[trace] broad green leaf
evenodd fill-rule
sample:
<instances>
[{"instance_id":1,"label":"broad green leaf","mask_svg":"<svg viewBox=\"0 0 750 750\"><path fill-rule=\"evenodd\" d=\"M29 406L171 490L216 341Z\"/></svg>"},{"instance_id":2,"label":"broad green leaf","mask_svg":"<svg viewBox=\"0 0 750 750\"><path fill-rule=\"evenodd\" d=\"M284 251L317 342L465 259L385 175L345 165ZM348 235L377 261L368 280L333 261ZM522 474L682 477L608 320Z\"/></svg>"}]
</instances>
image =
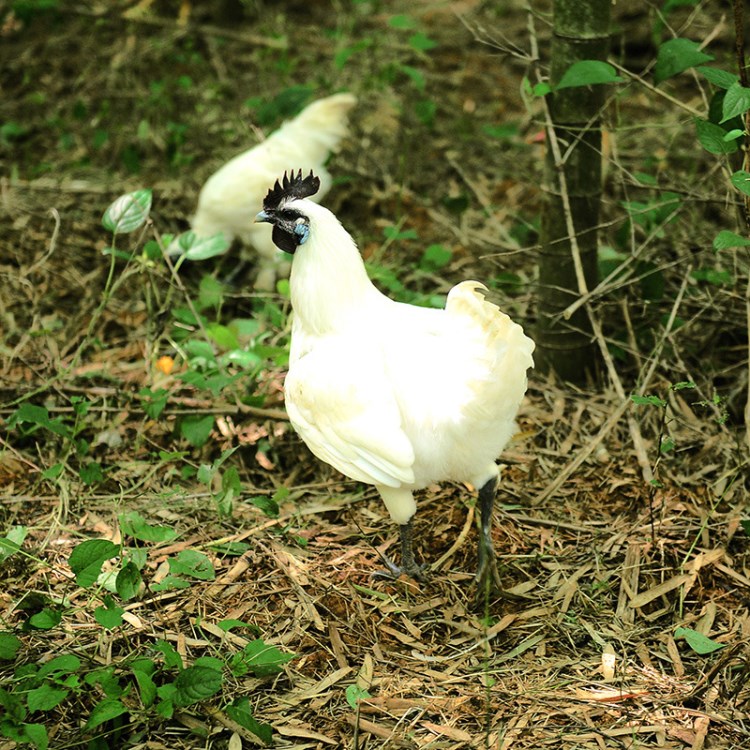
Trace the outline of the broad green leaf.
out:
<instances>
[{"instance_id":1,"label":"broad green leaf","mask_svg":"<svg viewBox=\"0 0 750 750\"><path fill-rule=\"evenodd\" d=\"M271 676L280 672L284 664L295 658L296 654L283 652L274 646L266 644L262 639L257 639L248 643L240 653L234 655L230 662L230 667L235 675L241 676L249 671L260 677Z\"/></svg>"},{"instance_id":2,"label":"broad green leaf","mask_svg":"<svg viewBox=\"0 0 750 750\"><path fill-rule=\"evenodd\" d=\"M746 88L738 81L730 86L727 90L723 101L722 118L721 122L726 122L734 117L744 115L750 108L750 89Z\"/></svg>"},{"instance_id":3,"label":"broad green leaf","mask_svg":"<svg viewBox=\"0 0 750 750\"><path fill-rule=\"evenodd\" d=\"M64 437L72 437L72 431L70 427L62 422L60 418L51 419L48 410L44 407L26 402L19 406L17 410L11 415L8 421L8 426L12 428L21 423L32 424L36 424Z\"/></svg>"},{"instance_id":4,"label":"broad green leaf","mask_svg":"<svg viewBox=\"0 0 750 750\"><path fill-rule=\"evenodd\" d=\"M188 231L178 237L177 243L187 260L194 261L202 261L225 253L229 249L230 243L223 233L219 233L208 237L202 237L198 236L192 231Z\"/></svg>"},{"instance_id":5,"label":"broad green leaf","mask_svg":"<svg viewBox=\"0 0 750 750\"><path fill-rule=\"evenodd\" d=\"M502 139L507 139L515 137L519 134L519 129L517 124L502 124L500 125L484 125L482 128L482 132L493 138Z\"/></svg>"},{"instance_id":6,"label":"broad green leaf","mask_svg":"<svg viewBox=\"0 0 750 750\"><path fill-rule=\"evenodd\" d=\"M695 69L700 73L711 83L719 88L727 90L739 80L738 76L722 69L700 66Z\"/></svg>"},{"instance_id":7,"label":"broad green leaf","mask_svg":"<svg viewBox=\"0 0 750 750\"><path fill-rule=\"evenodd\" d=\"M267 746L271 746L273 742L272 729L271 725L259 723L253 716L249 701L247 697L242 697L236 699L225 707L225 711L230 718L260 738Z\"/></svg>"},{"instance_id":8,"label":"broad green leaf","mask_svg":"<svg viewBox=\"0 0 750 750\"><path fill-rule=\"evenodd\" d=\"M688 39L677 38L668 40L660 45L657 55L657 59L654 69L654 79L657 84L690 68L712 60L713 56L702 52L698 43Z\"/></svg>"},{"instance_id":9,"label":"broad green leaf","mask_svg":"<svg viewBox=\"0 0 750 750\"><path fill-rule=\"evenodd\" d=\"M231 556L240 556L246 553L251 548L250 545L244 542L229 542L225 543L210 544L210 548L220 555Z\"/></svg>"},{"instance_id":10,"label":"broad green leaf","mask_svg":"<svg viewBox=\"0 0 750 750\"><path fill-rule=\"evenodd\" d=\"M142 226L148 218L152 201L152 191L148 189L142 189L120 196L107 208L102 218L104 228L116 234L132 232Z\"/></svg>"},{"instance_id":11,"label":"broad green leaf","mask_svg":"<svg viewBox=\"0 0 750 750\"><path fill-rule=\"evenodd\" d=\"M79 658L72 654L63 654L52 659L41 666L37 673L37 677L41 679L50 675L56 675L71 674L77 672L81 667L81 662Z\"/></svg>"},{"instance_id":12,"label":"broad green leaf","mask_svg":"<svg viewBox=\"0 0 750 750\"><path fill-rule=\"evenodd\" d=\"M177 669L181 670L183 667L183 663L182 658L172 644L165 640L159 639L154 646L154 649L162 654L164 658L164 664L167 669Z\"/></svg>"},{"instance_id":13,"label":"broad green leaf","mask_svg":"<svg viewBox=\"0 0 750 750\"><path fill-rule=\"evenodd\" d=\"M552 89L551 85L546 82L539 82L533 86L532 91L534 96L539 97L543 97L551 93Z\"/></svg>"},{"instance_id":14,"label":"broad green leaf","mask_svg":"<svg viewBox=\"0 0 750 750\"><path fill-rule=\"evenodd\" d=\"M684 638L692 650L701 655L706 655L721 649L725 647L725 644L718 643L706 636L692 629L682 627L678 627L675 631L674 638Z\"/></svg>"},{"instance_id":15,"label":"broad green leaf","mask_svg":"<svg viewBox=\"0 0 750 750\"><path fill-rule=\"evenodd\" d=\"M220 281L209 275L204 275L201 279L199 286L198 303L199 310L204 310L209 307L219 307L223 302L225 291L225 285Z\"/></svg>"},{"instance_id":16,"label":"broad green leaf","mask_svg":"<svg viewBox=\"0 0 750 750\"><path fill-rule=\"evenodd\" d=\"M210 697L221 690L223 679L221 671L203 666L192 666L180 672L174 683L176 688L175 703L181 706L188 706Z\"/></svg>"},{"instance_id":17,"label":"broad green leaf","mask_svg":"<svg viewBox=\"0 0 750 750\"><path fill-rule=\"evenodd\" d=\"M740 129L736 128L726 132L724 136L724 140L728 142L732 141L736 141L744 136L744 131Z\"/></svg>"},{"instance_id":18,"label":"broad green leaf","mask_svg":"<svg viewBox=\"0 0 750 750\"><path fill-rule=\"evenodd\" d=\"M365 689L361 688L356 684L352 684L347 687L345 693L347 702L353 710L357 710L357 705L359 701L371 697L370 693Z\"/></svg>"},{"instance_id":19,"label":"broad green leaf","mask_svg":"<svg viewBox=\"0 0 750 750\"><path fill-rule=\"evenodd\" d=\"M167 526L150 524L141 514L136 511L132 511L119 516L119 521L122 534L133 537L142 541L151 542L164 542L171 541L176 538L177 532L174 528Z\"/></svg>"},{"instance_id":20,"label":"broad green leaf","mask_svg":"<svg viewBox=\"0 0 750 750\"><path fill-rule=\"evenodd\" d=\"M123 620L122 617L125 611L123 608L118 606L110 596L106 596L104 599L105 606L99 606L94 611L94 616L98 624L106 629L111 630L122 625Z\"/></svg>"},{"instance_id":21,"label":"broad green leaf","mask_svg":"<svg viewBox=\"0 0 750 750\"><path fill-rule=\"evenodd\" d=\"M703 119L697 118L694 120L698 139L703 148L710 153L715 154L727 154L735 152L739 147L737 142L732 140L725 140L726 132L721 126Z\"/></svg>"},{"instance_id":22,"label":"broad green leaf","mask_svg":"<svg viewBox=\"0 0 750 750\"><path fill-rule=\"evenodd\" d=\"M409 45L414 49L418 51L428 51L438 46L436 42L430 38L425 34L421 32L418 32L409 37Z\"/></svg>"},{"instance_id":23,"label":"broad green leaf","mask_svg":"<svg viewBox=\"0 0 750 750\"><path fill-rule=\"evenodd\" d=\"M45 607L42 611L37 613L29 618L29 624L33 627L42 630L49 630L59 625L62 619L62 614L58 611L48 607Z\"/></svg>"},{"instance_id":24,"label":"broad green leaf","mask_svg":"<svg viewBox=\"0 0 750 750\"><path fill-rule=\"evenodd\" d=\"M423 73L417 69L407 65L402 65L398 67L403 73L411 79L417 89L421 91L424 91L426 85L426 81Z\"/></svg>"},{"instance_id":25,"label":"broad green leaf","mask_svg":"<svg viewBox=\"0 0 750 750\"><path fill-rule=\"evenodd\" d=\"M142 577L139 569L133 561L128 561L117 574L115 586L118 595L125 601L129 600L137 596L140 590L142 581Z\"/></svg>"},{"instance_id":26,"label":"broad green leaf","mask_svg":"<svg viewBox=\"0 0 750 750\"><path fill-rule=\"evenodd\" d=\"M190 582L176 575L168 574L159 582L150 584L150 590L154 592L168 591L174 589L185 589L190 587Z\"/></svg>"},{"instance_id":27,"label":"broad green leaf","mask_svg":"<svg viewBox=\"0 0 750 750\"><path fill-rule=\"evenodd\" d=\"M389 17L388 24L391 28L400 29L412 29L416 27L416 22L411 16L404 14L400 14Z\"/></svg>"},{"instance_id":28,"label":"broad green leaf","mask_svg":"<svg viewBox=\"0 0 750 750\"><path fill-rule=\"evenodd\" d=\"M50 480L55 479L63 472L64 468L64 463L57 463L42 472L42 478Z\"/></svg>"},{"instance_id":29,"label":"broad green leaf","mask_svg":"<svg viewBox=\"0 0 750 750\"><path fill-rule=\"evenodd\" d=\"M107 540L99 539L83 541L73 550L68 561L71 569L76 574L76 583L85 588L95 583L101 571L104 562L119 555L121 547Z\"/></svg>"},{"instance_id":30,"label":"broad green leaf","mask_svg":"<svg viewBox=\"0 0 750 750\"><path fill-rule=\"evenodd\" d=\"M666 454L672 451L675 446L675 442L673 438L669 436L665 436L662 440L661 444L659 448L661 454Z\"/></svg>"},{"instance_id":31,"label":"broad green leaf","mask_svg":"<svg viewBox=\"0 0 750 750\"><path fill-rule=\"evenodd\" d=\"M436 270L444 267L452 260L452 251L448 248L440 244L431 244L425 250L420 262L420 266L429 270Z\"/></svg>"},{"instance_id":32,"label":"broad green leaf","mask_svg":"<svg viewBox=\"0 0 750 750\"><path fill-rule=\"evenodd\" d=\"M713 242L713 248L718 251L733 248L745 247L750 246L750 238L742 236L727 230L722 230L715 238Z\"/></svg>"},{"instance_id":33,"label":"broad green leaf","mask_svg":"<svg viewBox=\"0 0 750 750\"><path fill-rule=\"evenodd\" d=\"M84 484L90 485L104 481L104 474L100 464L95 461L89 462L79 470L79 475Z\"/></svg>"},{"instance_id":34,"label":"broad green leaf","mask_svg":"<svg viewBox=\"0 0 750 750\"><path fill-rule=\"evenodd\" d=\"M743 170L740 170L733 173L730 178L732 183L738 190L746 195L750 195L750 173Z\"/></svg>"},{"instance_id":35,"label":"broad green leaf","mask_svg":"<svg viewBox=\"0 0 750 750\"><path fill-rule=\"evenodd\" d=\"M180 433L193 447L200 447L206 443L214 426L214 416L211 414L205 415L187 416L182 419L180 423Z\"/></svg>"},{"instance_id":36,"label":"broad green leaf","mask_svg":"<svg viewBox=\"0 0 750 750\"><path fill-rule=\"evenodd\" d=\"M233 331L228 327L218 323L213 323L206 326L206 331L210 339L214 341L220 349L227 350L231 350L238 349L240 345L239 341Z\"/></svg>"},{"instance_id":37,"label":"broad green leaf","mask_svg":"<svg viewBox=\"0 0 750 750\"><path fill-rule=\"evenodd\" d=\"M261 630L254 624L237 619L226 619L215 624L223 631L228 632L235 628L246 627L250 629L254 632Z\"/></svg>"},{"instance_id":38,"label":"broad green leaf","mask_svg":"<svg viewBox=\"0 0 750 750\"><path fill-rule=\"evenodd\" d=\"M234 349L226 354L221 361L227 364L234 364L247 370L255 368L263 364L264 360L259 355L253 351L249 351L238 349Z\"/></svg>"},{"instance_id":39,"label":"broad green leaf","mask_svg":"<svg viewBox=\"0 0 750 750\"><path fill-rule=\"evenodd\" d=\"M562 76L558 84L554 86L554 90L595 85L601 85L622 82L624 79L618 75L616 69L606 62L595 60L583 60L575 63L568 68Z\"/></svg>"},{"instance_id":40,"label":"broad green leaf","mask_svg":"<svg viewBox=\"0 0 750 750\"><path fill-rule=\"evenodd\" d=\"M15 635L9 632L0 632L0 660L10 660L14 659L16 655L23 645L21 640Z\"/></svg>"},{"instance_id":41,"label":"broad green leaf","mask_svg":"<svg viewBox=\"0 0 750 750\"><path fill-rule=\"evenodd\" d=\"M151 676L148 672L132 667L132 671L137 683L141 701L146 709L153 704L157 696L157 688Z\"/></svg>"},{"instance_id":42,"label":"broad green leaf","mask_svg":"<svg viewBox=\"0 0 750 750\"><path fill-rule=\"evenodd\" d=\"M744 519L740 521L740 524L743 530L746 535L750 536L750 519Z\"/></svg>"},{"instance_id":43,"label":"broad green leaf","mask_svg":"<svg viewBox=\"0 0 750 750\"><path fill-rule=\"evenodd\" d=\"M383 230L383 234L385 238L393 241L402 240L418 239L418 234L415 229L401 230L396 226L386 226Z\"/></svg>"},{"instance_id":44,"label":"broad green leaf","mask_svg":"<svg viewBox=\"0 0 750 750\"><path fill-rule=\"evenodd\" d=\"M426 100L416 101L414 104L414 110L417 117L425 126L429 127L433 124L437 110L437 106L434 101L427 99Z\"/></svg>"},{"instance_id":45,"label":"broad green leaf","mask_svg":"<svg viewBox=\"0 0 750 750\"><path fill-rule=\"evenodd\" d=\"M667 403L662 399L656 396L643 396L635 394L631 395L631 401L637 405L649 405L661 407L666 407Z\"/></svg>"},{"instance_id":46,"label":"broad green leaf","mask_svg":"<svg viewBox=\"0 0 750 750\"><path fill-rule=\"evenodd\" d=\"M171 572L176 575L184 575L203 580L213 580L215 577L215 571L210 559L203 553L196 550L187 549L180 552L176 558L169 558L169 567Z\"/></svg>"},{"instance_id":47,"label":"broad green leaf","mask_svg":"<svg viewBox=\"0 0 750 750\"><path fill-rule=\"evenodd\" d=\"M163 411L168 401L169 393L166 389L161 388L154 390L147 388L141 388L137 395L142 399L143 409L147 416L153 419L158 419Z\"/></svg>"},{"instance_id":48,"label":"broad green leaf","mask_svg":"<svg viewBox=\"0 0 750 750\"><path fill-rule=\"evenodd\" d=\"M26 698L28 710L31 712L40 711L48 711L60 704L69 694L68 690L57 688L45 683L45 684L28 692Z\"/></svg>"},{"instance_id":49,"label":"broad green leaf","mask_svg":"<svg viewBox=\"0 0 750 750\"><path fill-rule=\"evenodd\" d=\"M279 514L279 507L276 501L271 498L262 496L258 496L250 499L251 504L258 508L269 518L278 518Z\"/></svg>"},{"instance_id":50,"label":"broad green leaf","mask_svg":"<svg viewBox=\"0 0 750 750\"><path fill-rule=\"evenodd\" d=\"M24 723L22 727L22 739L31 743L39 750L47 750L49 741L46 725L37 723Z\"/></svg>"},{"instance_id":51,"label":"broad green leaf","mask_svg":"<svg viewBox=\"0 0 750 750\"><path fill-rule=\"evenodd\" d=\"M731 272L725 269L705 268L694 269L691 273L691 277L698 281L706 282L716 286L729 286L733 284L733 276Z\"/></svg>"},{"instance_id":52,"label":"broad green leaf","mask_svg":"<svg viewBox=\"0 0 750 750\"><path fill-rule=\"evenodd\" d=\"M85 730L90 730L128 712L127 707L121 702L119 698L106 698L98 703L93 709L85 726Z\"/></svg>"},{"instance_id":53,"label":"broad green leaf","mask_svg":"<svg viewBox=\"0 0 750 750\"><path fill-rule=\"evenodd\" d=\"M5 537L0 537L0 564L16 553L20 550L28 532L27 526L15 526L9 530Z\"/></svg>"}]
</instances>

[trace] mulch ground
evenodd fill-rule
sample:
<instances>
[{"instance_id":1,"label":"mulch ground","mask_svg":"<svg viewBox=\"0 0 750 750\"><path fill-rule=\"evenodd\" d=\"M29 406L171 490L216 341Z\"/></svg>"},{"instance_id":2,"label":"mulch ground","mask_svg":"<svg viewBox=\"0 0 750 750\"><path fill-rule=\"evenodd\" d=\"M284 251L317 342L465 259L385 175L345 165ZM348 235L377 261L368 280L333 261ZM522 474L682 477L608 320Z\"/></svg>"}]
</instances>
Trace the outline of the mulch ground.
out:
<instances>
[{"instance_id":1,"label":"mulch ground","mask_svg":"<svg viewBox=\"0 0 750 750\"><path fill-rule=\"evenodd\" d=\"M397 245L390 258L405 284L443 292L461 278L514 273L520 285L506 305L519 321L533 317L533 217L538 210L541 158L523 134L535 131L517 95L523 67L516 59L487 72L492 56L454 16L455 9L484 24L498 21L482 4L372 4L378 11L341 13L335 28L326 2L247 10L248 25L220 33L206 9L195 8L188 27L180 25L175 4L164 3L133 17L125 2L106 12L93 2L72 11L4 22L2 119L23 131L3 130L0 217L0 419L6 422L22 399L45 405L53 416L70 417L76 395L91 402L85 434L108 476L99 486L43 480L40 473L60 459L61 441L45 433L20 440L12 428L0 433L0 518L3 528L25 524L29 557L15 556L2 567L0 623L11 630L23 623L20 602L32 592L64 601L74 614L64 629L25 633L21 659L34 663L69 648L103 666L162 638L172 642L185 659L242 648L246 640L215 625L229 617L253 623L266 641L298 655L274 679L236 678L223 697L249 696L256 719L272 724L278 748L668 748L748 748L750 538L744 526L749 475L740 414L743 298L734 292L686 299L684 334L662 348L648 388L668 403L667 432L677 450L659 457L660 411L628 406L614 388L573 390L535 373L519 418L519 434L503 456L494 535L505 593L478 598L472 582L477 540L472 493L462 486L431 487L420 494L415 530L419 557L434 567L428 584L372 579L383 555L397 551L397 532L373 490L345 480L310 456L283 417L282 368L269 366L256 386L266 399L255 411L239 405L235 391L210 400L154 367L158 355L171 354L163 322L151 318L144 288L174 283L164 266L130 273L97 317L109 266L100 215L115 196L140 186L154 187L153 234L184 229L202 180L223 160L256 139L245 100L306 81L318 92L350 87L361 99L350 140L334 162L349 179L332 193L329 204L356 234L366 256L378 256L384 226L403 216L420 238ZM74 587L66 560L82 538L121 539L116 514L131 510L179 530L179 541L149 548L147 571L157 579L167 555L198 548L213 556L217 580L130 601L124 627L106 635L88 611L89 592ZM209 701L147 728L135 748L226 747L234 731L253 743L223 712L221 701ZM182 477L180 459L156 465L156 452L186 450L185 464L198 468L233 447L243 491L230 518L219 518L209 488ZM426 59L411 59L400 37L358 53L361 65L331 66L330 54L343 41L384 33L388 16L410 12L440 46ZM394 61L427 69L427 92L438 101L438 119L426 132L407 101L418 94L391 70ZM176 419L192 409L216 414L216 428L208 445L191 449L175 429ZM431 277L406 268L433 241L451 246L454 261ZM80 707L55 716L52 747L81 744ZM134 396L142 387L169 389L170 401L160 419L146 419ZM478 144L482 122L519 122L518 142ZM623 382L631 393L649 364L647 353L622 363ZM240 318L260 309L253 294L237 286L227 305ZM678 627L702 634L722 647L710 654L695 653ZM251 544L239 559L209 552L216 540ZM667 276L668 295L659 311L668 314L683 278L679 269ZM267 518L251 499L281 496L279 517ZM725 407L711 400L710 377L730 385ZM346 687L355 683L371 695L354 710L346 699ZM695 376L700 396L669 390L669 384ZM524 34L525 15L513 8L507 33ZM626 304L619 300L599 309L603 319ZM680 240L710 229L676 228ZM497 227L513 224L515 236L497 238ZM195 292L200 273L185 277L187 293ZM231 260L213 269L221 278Z\"/></svg>"}]
</instances>

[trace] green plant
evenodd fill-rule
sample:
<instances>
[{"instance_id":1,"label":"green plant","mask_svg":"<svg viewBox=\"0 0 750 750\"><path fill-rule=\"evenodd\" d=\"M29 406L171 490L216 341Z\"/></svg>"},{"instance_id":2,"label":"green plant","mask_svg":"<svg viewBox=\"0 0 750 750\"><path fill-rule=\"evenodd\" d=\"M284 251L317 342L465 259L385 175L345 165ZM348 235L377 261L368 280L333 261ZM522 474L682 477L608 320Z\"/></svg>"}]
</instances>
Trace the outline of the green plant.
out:
<instances>
[{"instance_id":1,"label":"green plant","mask_svg":"<svg viewBox=\"0 0 750 750\"><path fill-rule=\"evenodd\" d=\"M119 516L124 543L116 544L104 539L91 539L78 544L67 560L76 584L91 593L83 608L45 606L29 618L22 630L23 638L11 631L0 632L0 658L2 671L11 673L0 690L0 736L44 750L49 746L47 726L67 706L86 706L84 732L93 738L106 735L111 743L126 729L153 719L168 721L176 710L200 703L222 692L229 675L235 678L251 674L260 679L274 676L294 657L256 637L247 641L240 651L216 649L212 655L197 656L189 667L170 642L160 639L130 651L126 657L105 668L76 653L74 646L41 664L32 661L36 633L55 629L71 616L89 618L105 631L123 628L124 603L140 596L144 587L154 592L186 587L215 578L212 560L199 550L187 549L167 558L169 573L160 580L144 581L143 575L149 547L173 541L178 533L170 527L152 524L135 511ZM234 699L223 708L229 716L268 745L272 740L271 727L255 720L246 697ZM0 540L0 564L22 551L25 530L19 527ZM253 627L234 619L218 623L220 628ZM114 560L111 570L103 569Z\"/></svg>"}]
</instances>

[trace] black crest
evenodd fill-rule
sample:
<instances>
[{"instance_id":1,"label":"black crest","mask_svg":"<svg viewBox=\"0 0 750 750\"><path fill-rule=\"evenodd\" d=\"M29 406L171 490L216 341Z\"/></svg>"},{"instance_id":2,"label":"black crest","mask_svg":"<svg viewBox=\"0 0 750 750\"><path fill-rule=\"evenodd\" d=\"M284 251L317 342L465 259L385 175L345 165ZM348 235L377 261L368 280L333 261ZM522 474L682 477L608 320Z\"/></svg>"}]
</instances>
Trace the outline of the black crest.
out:
<instances>
[{"instance_id":1,"label":"black crest","mask_svg":"<svg viewBox=\"0 0 750 750\"><path fill-rule=\"evenodd\" d=\"M281 181L277 179L274 186L270 189L264 201L263 206L265 211L278 209L282 202L309 197L318 192L320 185L320 180L311 170L309 175L303 178L301 168L296 175L291 170L291 178L285 172Z\"/></svg>"}]
</instances>

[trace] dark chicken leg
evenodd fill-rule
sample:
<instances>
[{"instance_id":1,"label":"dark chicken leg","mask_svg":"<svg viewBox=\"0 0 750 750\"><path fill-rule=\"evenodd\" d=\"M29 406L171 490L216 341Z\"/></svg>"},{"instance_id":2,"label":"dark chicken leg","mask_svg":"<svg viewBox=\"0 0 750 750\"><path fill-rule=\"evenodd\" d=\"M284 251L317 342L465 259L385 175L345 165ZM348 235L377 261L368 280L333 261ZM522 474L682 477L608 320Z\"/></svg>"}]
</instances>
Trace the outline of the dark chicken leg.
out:
<instances>
[{"instance_id":1,"label":"dark chicken leg","mask_svg":"<svg viewBox=\"0 0 750 750\"><path fill-rule=\"evenodd\" d=\"M475 579L480 593L485 591L501 589L499 574L497 568L491 535L492 517L497 478L493 477L484 484L479 490L478 496L480 511L480 532L478 546L478 567Z\"/></svg>"}]
</instances>

